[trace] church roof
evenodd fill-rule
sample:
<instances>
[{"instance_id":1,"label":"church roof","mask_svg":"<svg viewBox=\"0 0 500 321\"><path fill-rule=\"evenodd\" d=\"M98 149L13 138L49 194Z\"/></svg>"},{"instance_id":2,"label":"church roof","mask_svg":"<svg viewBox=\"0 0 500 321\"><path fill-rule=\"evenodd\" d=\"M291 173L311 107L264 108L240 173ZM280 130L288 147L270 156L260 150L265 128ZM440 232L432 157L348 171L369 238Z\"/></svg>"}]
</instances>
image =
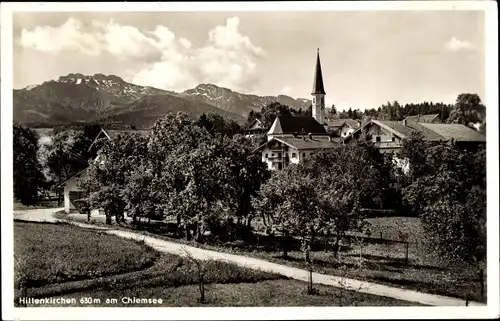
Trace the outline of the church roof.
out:
<instances>
[{"instance_id":1,"label":"church roof","mask_svg":"<svg viewBox=\"0 0 500 321\"><path fill-rule=\"evenodd\" d=\"M314 76L312 94L326 94L324 88L323 81L322 72L319 54L319 49L318 49L316 65Z\"/></svg>"},{"instance_id":2,"label":"church roof","mask_svg":"<svg viewBox=\"0 0 500 321\"><path fill-rule=\"evenodd\" d=\"M295 133L299 134L301 133L310 134L308 133L317 134L321 134L326 135L327 133L324 127L316 121L313 117L307 116L278 116L275 120L268 133L268 135L277 134L291 134Z\"/></svg>"}]
</instances>

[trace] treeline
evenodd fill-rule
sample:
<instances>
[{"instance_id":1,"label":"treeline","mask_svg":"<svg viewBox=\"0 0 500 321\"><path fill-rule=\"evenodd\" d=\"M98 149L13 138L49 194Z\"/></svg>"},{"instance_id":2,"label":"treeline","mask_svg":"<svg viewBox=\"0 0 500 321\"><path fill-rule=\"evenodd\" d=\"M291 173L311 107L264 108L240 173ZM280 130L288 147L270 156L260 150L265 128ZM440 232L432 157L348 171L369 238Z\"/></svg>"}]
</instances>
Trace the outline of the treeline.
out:
<instances>
[{"instance_id":1,"label":"treeline","mask_svg":"<svg viewBox=\"0 0 500 321\"><path fill-rule=\"evenodd\" d=\"M432 114L437 114L442 123L459 123L469 126L480 123L481 127L480 131L485 132L485 128L486 108L477 94L468 93L458 94L455 104L448 104L431 102L413 103L402 105L396 101L387 103L375 109L373 108L362 111L358 109L354 110L350 108L341 112L337 111L334 104L329 111L327 117L332 119L339 118L341 119L346 118L359 119L364 122L371 119L399 121L409 116Z\"/></svg>"},{"instance_id":2,"label":"treeline","mask_svg":"<svg viewBox=\"0 0 500 321\"><path fill-rule=\"evenodd\" d=\"M453 104L436 103L432 102L412 103L401 105L396 101L392 102L388 102L377 108L367 109L363 111L350 108L339 113L333 105L329 112L328 116L333 119L340 118L340 119L347 118L358 119L362 120L368 117L373 119L386 120L392 120L396 121L403 120L406 116L433 114L438 114L441 121L445 123L454 107Z\"/></svg>"}]
</instances>

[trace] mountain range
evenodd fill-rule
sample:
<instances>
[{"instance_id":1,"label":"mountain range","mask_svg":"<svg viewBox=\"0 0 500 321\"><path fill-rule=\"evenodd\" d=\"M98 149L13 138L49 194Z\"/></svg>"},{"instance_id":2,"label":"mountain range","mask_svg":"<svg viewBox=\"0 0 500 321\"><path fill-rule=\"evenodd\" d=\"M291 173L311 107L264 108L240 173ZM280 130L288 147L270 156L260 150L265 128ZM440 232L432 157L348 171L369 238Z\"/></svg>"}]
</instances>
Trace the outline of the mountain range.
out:
<instances>
[{"instance_id":1,"label":"mountain range","mask_svg":"<svg viewBox=\"0 0 500 321\"><path fill-rule=\"evenodd\" d=\"M47 81L39 85L34 85L21 89L13 90L13 117L16 122L31 127L51 127L62 125L89 123L111 123L142 128L148 128L159 118L169 112L184 111L193 118L197 118L203 113L213 112L232 119L242 124L251 110L258 111L265 105L276 101L296 109L306 109L312 102L308 99L295 99L291 97L282 95L274 96L260 96L240 93L211 84L201 84L193 88L180 93L151 87L132 84L115 75L96 74L92 76L72 73L58 79Z\"/></svg>"}]
</instances>

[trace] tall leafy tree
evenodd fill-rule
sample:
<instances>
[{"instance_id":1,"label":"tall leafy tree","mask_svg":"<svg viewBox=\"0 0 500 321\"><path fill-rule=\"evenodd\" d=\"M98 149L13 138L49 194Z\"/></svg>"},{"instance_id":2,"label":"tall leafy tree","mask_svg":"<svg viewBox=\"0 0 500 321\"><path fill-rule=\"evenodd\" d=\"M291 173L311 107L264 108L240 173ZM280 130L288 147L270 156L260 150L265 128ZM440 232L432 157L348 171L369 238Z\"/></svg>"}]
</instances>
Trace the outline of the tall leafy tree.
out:
<instances>
[{"instance_id":1,"label":"tall leafy tree","mask_svg":"<svg viewBox=\"0 0 500 321\"><path fill-rule=\"evenodd\" d=\"M86 137L82 131L71 130L67 130L58 133L51 137L51 141L43 148L43 154L44 163L48 170L49 176L56 182L60 182L67 179L77 172L88 166L89 155L86 153L92 141L89 137Z\"/></svg>"},{"instance_id":2,"label":"tall leafy tree","mask_svg":"<svg viewBox=\"0 0 500 321\"><path fill-rule=\"evenodd\" d=\"M258 198L254 198L254 205L258 213L262 216L264 221L270 228L274 228L280 231L283 235L283 257L286 257L289 249L288 242L289 235L301 236L302 238L311 237L313 232L320 225L321 215L321 209L318 195L314 180L302 174L296 166L290 166L274 174L269 181L261 187Z\"/></svg>"},{"instance_id":3,"label":"tall leafy tree","mask_svg":"<svg viewBox=\"0 0 500 321\"><path fill-rule=\"evenodd\" d=\"M466 93L458 95L455 105L448 118L447 123L456 123L463 124L469 126L472 124L480 123L485 120L486 112L486 107L482 103L480 97L476 94Z\"/></svg>"},{"instance_id":4,"label":"tall leafy tree","mask_svg":"<svg viewBox=\"0 0 500 321\"><path fill-rule=\"evenodd\" d=\"M435 250L444 257L452 261L466 262L477 268L482 281L485 258L486 240L486 152L483 147L474 153L457 148L452 144L447 143L428 147L426 151L427 172L412 182L404 191L405 200L419 209L419 213L430 238L433 242Z\"/></svg>"},{"instance_id":5,"label":"tall leafy tree","mask_svg":"<svg viewBox=\"0 0 500 321\"><path fill-rule=\"evenodd\" d=\"M195 123L198 126L204 128L212 135L220 134L222 135L226 135L230 137L234 136L236 134L241 134L242 130L241 126L233 120L219 115L213 112L206 114L202 114Z\"/></svg>"},{"instance_id":6,"label":"tall leafy tree","mask_svg":"<svg viewBox=\"0 0 500 321\"><path fill-rule=\"evenodd\" d=\"M43 186L44 180L37 157L38 147L38 136L36 132L30 129L14 124L13 129L13 178L14 198L18 200L23 204L28 205L32 205L38 200L40 188Z\"/></svg>"},{"instance_id":7,"label":"tall leafy tree","mask_svg":"<svg viewBox=\"0 0 500 321\"><path fill-rule=\"evenodd\" d=\"M139 135L129 134L120 134L111 141L106 142L87 170L87 174L80 183L80 187L84 190L91 208L103 208L106 215L106 223L111 224L112 217L115 217L117 222L124 220L124 212L127 206L126 200L123 196L124 191L128 183L128 177L139 168L138 165L142 164L142 158L147 154L147 142L146 138Z\"/></svg>"}]
</instances>

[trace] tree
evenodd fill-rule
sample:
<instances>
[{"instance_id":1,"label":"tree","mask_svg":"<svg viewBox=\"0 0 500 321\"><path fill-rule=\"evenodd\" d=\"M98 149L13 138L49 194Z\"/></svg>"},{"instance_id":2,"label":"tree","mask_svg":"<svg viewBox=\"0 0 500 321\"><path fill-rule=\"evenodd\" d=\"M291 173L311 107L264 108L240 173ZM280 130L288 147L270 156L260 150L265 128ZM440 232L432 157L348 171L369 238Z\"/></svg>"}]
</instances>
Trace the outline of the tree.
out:
<instances>
[{"instance_id":1,"label":"tree","mask_svg":"<svg viewBox=\"0 0 500 321\"><path fill-rule=\"evenodd\" d=\"M132 206L126 202L127 198L124 197L124 191L127 192L128 177L138 169L142 169L141 164L143 164L142 158L147 157L147 139L139 135L129 134L120 134L111 141L107 141L99 152L95 160L91 162L86 175L80 183L80 186L85 193L89 204L93 208L103 208L106 215L106 223L111 224L112 217L115 217L116 221L120 222L124 220L124 212L127 206ZM140 189L135 192L142 192Z\"/></svg>"},{"instance_id":2,"label":"tree","mask_svg":"<svg viewBox=\"0 0 500 321\"><path fill-rule=\"evenodd\" d=\"M336 240L334 246L334 257L338 252L340 239L345 236L346 231L353 230L363 230L364 213L360 208L372 208L381 202L387 183L384 176L383 160L377 150L362 142L358 145L348 145L339 147L334 150L325 150L317 153L312 157L299 165L299 169L308 176L314 178L314 185L318 192L319 198L318 202L320 209L323 232L335 234Z\"/></svg>"},{"instance_id":3,"label":"tree","mask_svg":"<svg viewBox=\"0 0 500 321\"><path fill-rule=\"evenodd\" d=\"M428 166L426 162L427 158L426 153L429 145L423 138L422 133L415 131L407 138L403 140L401 153L401 157L407 161L409 165L409 172L412 182L421 177L426 174L428 170Z\"/></svg>"},{"instance_id":4,"label":"tree","mask_svg":"<svg viewBox=\"0 0 500 321\"><path fill-rule=\"evenodd\" d=\"M39 195L39 191L44 182L44 178L39 165L37 156L38 150L38 137L37 133L30 129L14 124L13 133L13 178L14 198L18 200L23 204L28 205L33 205L38 199Z\"/></svg>"},{"instance_id":5,"label":"tree","mask_svg":"<svg viewBox=\"0 0 500 321\"><path fill-rule=\"evenodd\" d=\"M195 122L197 126L204 128L212 135L220 134L222 135L226 135L230 137L242 133L242 128L238 123L231 119L223 117L217 114L211 112L207 114L202 114L196 122Z\"/></svg>"},{"instance_id":6,"label":"tree","mask_svg":"<svg viewBox=\"0 0 500 321\"><path fill-rule=\"evenodd\" d=\"M83 131L83 136L84 136L89 139L87 140L93 141L97 136L101 130L101 127L97 124L91 124L89 125L85 125Z\"/></svg>"},{"instance_id":7,"label":"tree","mask_svg":"<svg viewBox=\"0 0 500 321\"><path fill-rule=\"evenodd\" d=\"M71 130L67 130L58 133L51 137L51 142L44 146L42 159L44 159L44 164L48 170L48 175L53 182L54 183L62 182L83 169L88 166L88 161L89 157L87 151L92 141L90 138L86 137L82 131Z\"/></svg>"},{"instance_id":8,"label":"tree","mask_svg":"<svg viewBox=\"0 0 500 321\"><path fill-rule=\"evenodd\" d=\"M268 129L271 127L277 116L293 116L292 111L289 107L278 102L273 102L263 107L260 113L261 114L262 128Z\"/></svg>"},{"instance_id":9,"label":"tree","mask_svg":"<svg viewBox=\"0 0 500 321\"><path fill-rule=\"evenodd\" d=\"M316 189L314 180L302 174L296 166L290 166L273 175L269 181L261 187L258 198L254 198L254 206L267 224L280 230L282 234L282 239L283 257L286 258L288 251L288 242L290 235L299 236L303 238L311 238L320 224L321 214L319 204L319 196Z\"/></svg>"},{"instance_id":10,"label":"tree","mask_svg":"<svg viewBox=\"0 0 500 321\"><path fill-rule=\"evenodd\" d=\"M418 203L419 213L425 228L438 253L449 260L468 263L477 268L482 287L483 285L486 239L486 152L484 148L474 153L456 148L453 144L441 144L427 148L426 152L427 172L405 189L404 195L407 202L414 205Z\"/></svg>"},{"instance_id":11,"label":"tree","mask_svg":"<svg viewBox=\"0 0 500 321\"><path fill-rule=\"evenodd\" d=\"M480 123L485 120L486 112L486 107L482 103L480 97L476 94L464 93L458 95L455 105L446 123L456 123L463 124L469 126L472 124Z\"/></svg>"},{"instance_id":12,"label":"tree","mask_svg":"<svg viewBox=\"0 0 500 321\"><path fill-rule=\"evenodd\" d=\"M334 119L338 117L338 113L336 108L334 104L333 103L330 109L329 109L327 114L327 118L332 119Z\"/></svg>"},{"instance_id":13,"label":"tree","mask_svg":"<svg viewBox=\"0 0 500 321\"><path fill-rule=\"evenodd\" d=\"M234 136L231 141L227 141L223 151L227 154L226 159L232 171L232 176L227 183L234 186L230 191L234 192L234 195L227 195L232 198L228 202L233 211L238 218L245 218L248 227L253 217L253 210L251 202L251 198L256 196L261 186L269 179L271 175L265 164L262 161L260 155L253 153L254 148L251 142L243 136Z\"/></svg>"}]
</instances>

